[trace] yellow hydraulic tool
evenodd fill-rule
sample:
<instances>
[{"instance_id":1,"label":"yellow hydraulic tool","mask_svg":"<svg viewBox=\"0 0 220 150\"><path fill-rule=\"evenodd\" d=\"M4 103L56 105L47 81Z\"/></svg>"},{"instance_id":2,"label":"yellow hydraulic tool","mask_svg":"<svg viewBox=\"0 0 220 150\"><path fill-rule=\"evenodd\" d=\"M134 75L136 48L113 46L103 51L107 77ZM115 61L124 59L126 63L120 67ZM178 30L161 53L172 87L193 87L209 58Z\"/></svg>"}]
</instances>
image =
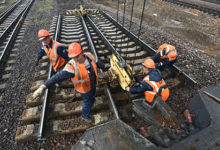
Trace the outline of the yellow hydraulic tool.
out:
<instances>
[{"instance_id":1,"label":"yellow hydraulic tool","mask_svg":"<svg viewBox=\"0 0 220 150\"><path fill-rule=\"evenodd\" d=\"M66 11L66 15L75 15L76 16L80 14L84 15L89 14L95 14L99 13L99 10L95 9L84 9L82 5L80 5L80 9L68 10Z\"/></svg>"},{"instance_id":2,"label":"yellow hydraulic tool","mask_svg":"<svg viewBox=\"0 0 220 150\"><path fill-rule=\"evenodd\" d=\"M110 59L110 63L111 67L110 67L109 71L111 75L112 80L118 80L120 85L121 85L122 89L126 90L125 89L126 87L130 87L134 85L135 84L135 80L133 76L134 72L133 73L131 66L129 64L125 64L127 65L123 67L120 67L119 62L120 64L120 60L116 55L112 54L112 57Z\"/></svg>"},{"instance_id":3,"label":"yellow hydraulic tool","mask_svg":"<svg viewBox=\"0 0 220 150\"><path fill-rule=\"evenodd\" d=\"M80 5L80 10L82 15L85 15L87 13L86 10L84 10L82 5Z\"/></svg>"}]
</instances>

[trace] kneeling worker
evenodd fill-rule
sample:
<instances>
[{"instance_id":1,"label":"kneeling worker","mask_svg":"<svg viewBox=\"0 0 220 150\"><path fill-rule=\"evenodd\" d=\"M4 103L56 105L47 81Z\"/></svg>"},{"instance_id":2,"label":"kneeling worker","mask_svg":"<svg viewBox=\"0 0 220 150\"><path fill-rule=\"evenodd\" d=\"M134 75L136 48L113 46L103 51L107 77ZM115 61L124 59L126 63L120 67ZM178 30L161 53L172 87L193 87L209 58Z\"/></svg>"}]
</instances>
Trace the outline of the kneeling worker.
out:
<instances>
[{"instance_id":1,"label":"kneeling worker","mask_svg":"<svg viewBox=\"0 0 220 150\"><path fill-rule=\"evenodd\" d=\"M177 52L174 46L168 44L164 44L162 45L161 45L157 51L157 53L156 54L152 56L152 58L155 62L158 58L159 60L159 61L156 65L156 67L159 67L166 66L164 67L168 68L173 65L176 61L177 56Z\"/></svg>"},{"instance_id":2,"label":"kneeling worker","mask_svg":"<svg viewBox=\"0 0 220 150\"><path fill-rule=\"evenodd\" d=\"M155 68L155 64L153 60L151 58L147 58L144 62L143 64L142 62L144 75L145 76L139 86L133 88L127 87L126 90L132 94L140 93L144 92L145 96L145 103L152 106L155 97L158 93L161 94L162 100L165 101L168 99L169 95L169 90L166 86L164 79L163 81L163 76L161 72L157 69Z\"/></svg>"},{"instance_id":3,"label":"kneeling worker","mask_svg":"<svg viewBox=\"0 0 220 150\"><path fill-rule=\"evenodd\" d=\"M46 53L53 67L53 69L55 73L59 71L58 70L65 66L65 64L69 61L68 52L64 45L58 42L51 39L48 31L44 29L40 29L42 30L39 30L38 35L39 40L42 41L42 47L37 56L37 59L36 64L37 66L39 61Z\"/></svg>"},{"instance_id":4,"label":"kneeling worker","mask_svg":"<svg viewBox=\"0 0 220 150\"><path fill-rule=\"evenodd\" d=\"M89 117L91 109L94 103L96 90L96 81L98 81L97 68L98 67L103 69L104 67L104 63L103 65L101 61L96 62L96 57L90 53L83 53L81 46L79 43L73 43L69 45L68 52L68 56L72 59L65 65L64 69L56 74L42 85L33 93L32 98L35 99L39 98L43 93L45 89L49 87L58 82L64 81L65 80L71 78L73 84L75 88L80 94L81 95L84 102L82 110L82 117L87 123L91 123L92 119Z\"/></svg>"}]
</instances>

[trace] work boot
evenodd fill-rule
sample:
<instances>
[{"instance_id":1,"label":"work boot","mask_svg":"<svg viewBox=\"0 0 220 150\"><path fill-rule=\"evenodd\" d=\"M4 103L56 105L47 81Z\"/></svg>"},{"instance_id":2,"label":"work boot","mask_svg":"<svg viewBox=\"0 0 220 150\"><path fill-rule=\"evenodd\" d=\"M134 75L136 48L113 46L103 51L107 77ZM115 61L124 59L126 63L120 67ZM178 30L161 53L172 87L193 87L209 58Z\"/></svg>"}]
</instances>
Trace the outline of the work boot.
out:
<instances>
[{"instance_id":1,"label":"work boot","mask_svg":"<svg viewBox=\"0 0 220 150\"><path fill-rule=\"evenodd\" d=\"M89 117L90 118L84 118L82 117L83 120L88 123L92 123L93 121L93 119Z\"/></svg>"}]
</instances>

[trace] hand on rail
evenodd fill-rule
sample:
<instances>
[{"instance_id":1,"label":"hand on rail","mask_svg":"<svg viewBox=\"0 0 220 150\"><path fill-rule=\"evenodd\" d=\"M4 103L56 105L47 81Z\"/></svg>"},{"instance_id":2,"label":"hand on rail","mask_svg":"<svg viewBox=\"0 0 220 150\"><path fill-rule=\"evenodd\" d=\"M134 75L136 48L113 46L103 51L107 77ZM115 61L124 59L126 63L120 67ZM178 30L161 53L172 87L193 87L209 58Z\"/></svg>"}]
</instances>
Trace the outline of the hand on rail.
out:
<instances>
[{"instance_id":1,"label":"hand on rail","mask_svg":"<svg viewBox=\"0 0 220 150\"><path fill-rule=\"evenodd\" d=\"M39 100L41 96L42 96L44 91L45 91L46 87L43 83L36 91L35 89L35 91L32 95L33 100Z\"/></svg>"}]
</instances>

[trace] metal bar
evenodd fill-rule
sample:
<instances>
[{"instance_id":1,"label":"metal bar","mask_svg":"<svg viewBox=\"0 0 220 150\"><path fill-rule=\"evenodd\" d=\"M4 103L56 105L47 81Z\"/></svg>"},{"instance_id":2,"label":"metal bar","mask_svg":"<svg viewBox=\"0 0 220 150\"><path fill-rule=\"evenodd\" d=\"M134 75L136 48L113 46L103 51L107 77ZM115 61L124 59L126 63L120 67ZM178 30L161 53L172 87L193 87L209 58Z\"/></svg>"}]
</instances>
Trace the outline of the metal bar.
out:
<instances>
[{"instance_id":1,"label":"metal bar","mask_svg":"<svg viewBox=\"0 0 220 150\"><path fill-rule=\"evenodd\" d=\"M118 0L118 4L117 13L117 21L118 23L118 19L119 7L119 0ZM118 33L116 28L116 42L118 38ZM115 45L117 48L117 41Z\"/></svg>"},{"instance_id":2,"label":"metal bar","mask_svg":"<svg viewBox=\"0 0 220 150\"><path fill-rule=\"evenodd\" d=\"M130 31L132 23L132 18L133 20L132 16L133 18L133 12L134 4L134 0L132 2L132 8L130 21L129 31Z\"/></svg>"},{"instance_id":3,"label":"metal bar","mask_svg":"<svg viewBox=\"0 0 220 150\"><path fill-rule=\"evenodd\" d=\"M119 118L118 112L113 99L110 91L106 83L105 88L106 95L108 96L108 100L109 98L111 105L112 103L112 108L114 113L116 117L116 119L120 119Z\"/></svg>"},{"instance_id":4,"label":"metal bar","mask_svg":"<svg viewBox=\"0 0 220 150\"><path fill-rule=\"evenodd\" d=\"M139 29L138 35L138 39L139 39L140 33L142 27L143 17L145 8L146 0L144 0L144 3L142 11L141 19Z\"/></svg>"},{"instance_id":5,"label":"metal bar","mask_svg":"<svg viewBox=\"0 0 220 150\"><path fill-rule=\"evenodd\" d=\"M202 92L214 99L219 103L220 103L220 99L210 93L206 92L208 91L204 91Z\"/></svg>"},{"instance_id":6,"label":"metal bar","mask_svg":"<svg viewBox=\"0 0 220 150\"><path fill-rule=\"evenodd\" d=\"M119 0L118 0L118 4L117 13L117 21L118 23L118 19L119 7Z\"/></svg>"},{"instance_id":7,"label":"metal bar","mask_svg":"<svg viewBox=\"0 0 220 150\"><path fill-rule=\"evenodd\" d=\"M140 45L143 49L144 50L145 50L151 53L151 55L155 54L156 52L156 50L155 50L150 46L140 39L138 39L138 37L132 33L130 32L119 23L110 16L105 13L102 11L99 12L102 14L108 19L116 26L127 35L134 41L135 41L135 43ZM197 82L188 75L175 65L173 65L174 69L178 71L184 75L195 84L197 84Z\"/></svg>"},{"instance_id":8,"label":"metal bar","mask_svg":"<svg viewBox=\"0 0 220 150\"><path fill-rule=\"evenodd\" d=\"M112 52L113 53L120 58L120 61L119 66L121 67L125 67L126 66L126 62L125 61L121 56L112 45L107 39L104 35L94 23L90 18L91 17L87 16L89 22L93 27L102 39L106 44L107 46Z\"/></svg>"},{"instance_id":9,"label":"metal bar","mask_svg":"<svg viewBox=\"0 0 220 150\"><path fill-rule=\"evenodd\" d=\"M124 4L123 17L123 23L122 23L124 27L124 22L125 14L126 4L126 0L124 0Z\"/></svg>"},{"instance_id":10,"label":"metal bar","mask_svg":"<svg viewBox=\"0 0 220 150\"><path fill-rule=\"evenodd\" d=\"M134 4L134 0L132 2L132 6L131 15L129 16L131 16L130 20L129 31L129 33L131 28L132 22L133 12ZM127 51L128 49L128 43L130 42L127 42ZM133 66L134 66L134 60L133 62ZM132 68L133 71L133 67Z\"/></svg>"},{"instance_id":11,"label":"metal bar","mask_svg":"<svg viewBox=\"0 0 220 150\"><path fill-rule=\"evenodd\" d=\"M192 81L195 85L196 84L198 83L191 77L184 72L178 67L175 65L172 66L182 74Z\"/></svg>"},{"instance_id":12,"label":"metal bar","mask_svg":"<svg viewBox=\"0 0 220 150\"><path fill-rule=\"evenodd\" d=\"M80 13L80 16L84 29L85 32L89 43L89 45L91 49L91 50L96 57L96 61L98 61L98 56L95 48L91 37L86 24L84 19ZM107 92L106 94L108 97L110 101L110 105L114 113L116 118L119 119L119 117L118 112L113 99L109 89L107 85L105 85L105 91ZM103 71L104 70L100 69L100 72L103 73Z\"/></svg>"},{"instance_id":13,"label":"metal bar","mask_svg":"<svg viewBox=\"0 0 220 150\"><path fill-rule=\"evenodd\" d=\"M43 130L45 123L46 110L48 101L49 89L46 89L44 94L44 98L42 107L42 111L39 125L38 132L38 140L46 140L45 136L44 135L44 128ZM54 39L56 41L58 41L58 38L60 30L61 24L61 20L62 16L60 15L59 14L57 26L56 29L56 31ZM52 75L52 65L50 62L50 65L48 75L48 79L50 79Z\"/></svg>"},{"instance_id":14,"label":"metal bar","mask_svg":"<svg viewBox=\"0 0 220 150\"><path fill-rule=\"evenodd\" d=\"M123 22L122 23L124 27L125 12L126 4L126 0L124 0L124 4L123 17ZM122 41L123 37L121 37L121 47L122 45ZM121 53L121 48L120 51Z\"/></svg>"}]
</instances>

